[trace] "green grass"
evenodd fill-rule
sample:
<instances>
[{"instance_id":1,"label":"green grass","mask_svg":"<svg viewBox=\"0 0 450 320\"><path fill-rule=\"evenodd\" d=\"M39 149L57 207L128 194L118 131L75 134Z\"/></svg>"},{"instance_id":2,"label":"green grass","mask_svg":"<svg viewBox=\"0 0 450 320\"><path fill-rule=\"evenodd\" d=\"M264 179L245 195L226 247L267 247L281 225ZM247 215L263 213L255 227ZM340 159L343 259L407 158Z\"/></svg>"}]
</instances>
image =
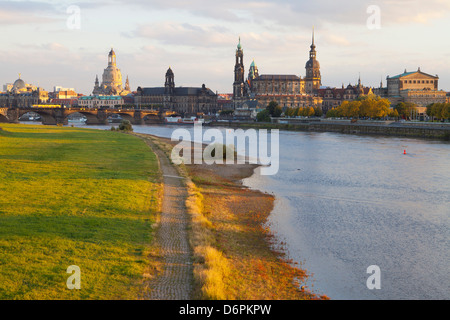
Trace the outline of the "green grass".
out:
<instances>
[{"instance_id":1,"label":"green grass","mask_svg":"<svg viewBox=\"0 0 450 320\"><path fill-rule=\"evenodd\" d=\"M83 129L1 124L0 137L0 299L135 299L139 297L143 274L148 264L146 256L151 247L153 235L152 225L155 221L158 206L159 172L156 157L142 140L130 135L116 132ZM70 265L78 265L81 270L81 290L67 290L66 282L69 275L65 272Z\"/></svg>"}]
</instances>

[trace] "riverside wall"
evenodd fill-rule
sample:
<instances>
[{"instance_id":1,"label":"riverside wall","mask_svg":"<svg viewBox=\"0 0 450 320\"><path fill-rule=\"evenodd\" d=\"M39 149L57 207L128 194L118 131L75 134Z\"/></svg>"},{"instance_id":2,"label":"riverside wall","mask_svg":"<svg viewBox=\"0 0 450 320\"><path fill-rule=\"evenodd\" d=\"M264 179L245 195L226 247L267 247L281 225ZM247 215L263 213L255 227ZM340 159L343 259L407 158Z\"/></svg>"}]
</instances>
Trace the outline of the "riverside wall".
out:
<instances>
[{"instance_id":1,"label":"riverside wall","mask_svg":"<svg viewBox=\"0 0 450 320\"><path fill-rule=\"evenodd\" d=\"M365 123L361 122L353 123L349 121L336 122L320 121L314 121L310 122L280 123L235 122L212 122L211 126L224 126L236 128L244 128L276 129L294 131L328 132L332 132L348 134L362 134L373 135L396 136L436 139L450 141L450 124L446 123L407 123L387 122L375 123L371 122Z\"/></svg>"}]
</instances>

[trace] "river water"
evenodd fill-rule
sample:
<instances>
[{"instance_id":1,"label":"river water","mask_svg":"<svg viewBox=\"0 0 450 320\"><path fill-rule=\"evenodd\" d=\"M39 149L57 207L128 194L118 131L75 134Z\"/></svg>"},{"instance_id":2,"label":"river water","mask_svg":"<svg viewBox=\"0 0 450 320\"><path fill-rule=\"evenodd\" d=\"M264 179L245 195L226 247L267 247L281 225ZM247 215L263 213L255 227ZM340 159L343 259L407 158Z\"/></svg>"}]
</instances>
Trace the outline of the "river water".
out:
<instances>
[{"instance_id":1,"label":"river water","mask_svg":"<svg viewBox=\"0 0 450 320\"><path fill-rule=\"evenodd\" d=\"M315 293L328 295L331 299L353 300L364 299L450 299L450 144L445 142L406 138L347 135L332 133L280 132L280 168L278 174L270 176L261 175L258 168L252 177L244 180L246 186L276 195L275 207L268 221L268 225L291 258L312 274L306 284ZM163 137L171 137L174 126L135 126L135 132L152 134ZM371 274L366 269L373 265L378 266L380 271L380 289L369 289L366 283ZM89 126L89 128L108 129L111 126ZM191 131L193 127L183 126Z\"/></svg>"}]
</instances>

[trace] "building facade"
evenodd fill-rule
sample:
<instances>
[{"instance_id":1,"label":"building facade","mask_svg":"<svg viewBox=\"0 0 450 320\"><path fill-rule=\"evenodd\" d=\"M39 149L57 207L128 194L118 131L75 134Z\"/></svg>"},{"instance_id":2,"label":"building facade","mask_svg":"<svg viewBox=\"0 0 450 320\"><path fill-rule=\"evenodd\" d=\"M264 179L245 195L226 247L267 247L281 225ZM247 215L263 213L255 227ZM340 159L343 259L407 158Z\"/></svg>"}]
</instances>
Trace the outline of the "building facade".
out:
<instances>
[{"instance_id":1,"label":"building facade","mask_svg":"<svg viewBox=\"0 0 450 320\"><path fill-rule=\"evenodd\" d=\"M4 92L0 93L0 107L30 107L37 104L45 104L49 102L49 93L41 88L26 83L23 79L21 79L19 73L19 78L11 85L8 84L3 87L8 90Z\"/></svg>"},{"instance_id":2,"label":"building facade","mask_svg":"<svg viewBox=\"0 0 450 320\"><path fill-rule=\"evenodd\" d=\"M417 71L409 72L405 69L404 73L391 77L387 76L387 87L383 87L381 83L379 88L375 89L374 93L390 100L393 105L395 105L401 102L416 104L419 107L424 107L433 103L444 103L446 100L446 92L438 89L438 85L439 77L422 72L419 67Z\"/></svg>"},{"instance_id":3,"label":"building facade","mask_svg":"<svg viewBox=\"0 0 450 320\"><path fill-rule=\"evenodd\" d=\"M78 107L83 108L115 108L116 106L120 106L124 104L124 100L122 96L112 96L96 95L93 95L89 96L83 96L78 98L77 103Z\"/></svg>"},{"instance_id":4,"label":"building facade","mask_svg":"<svg viewBox=\"0 0 450 320\"><path fill-rule=\"evenodd\" d=\"M309 58L305 66L306 74L304 78L294 74L260 74L259 70L254 61L250 66L247 80L244 80L243 50L240 40L236 51L236 59L234 75L233 92L233 105L235 109L241 109L244 104L248 101L256 100L259 108L264 108L272 101L276 101L281 107L320 107L322 103L322 97L318 96L321 83L320 65L316 58L317 55L313 31L312 42L310 47Z\"/></svg>"},{"instance_id":5,"label":"building facade","mask_svg":"<svg viewBox=\"0 0 450 320\"><path fill-rule=\"evenodd\" d=\"M148 106L163 111L172 111L185 116L195 116L200 114L209 115L215 114L219 112L218 95L208 88L203 83L202 87L175 87L174 74L170 66L165 75L165 83L164 87L138 87L135 97L135 106Z\"/></svg>"},{"instance_id":6,"label":"building facade","mask_svg":"<svg viewBox=\"0 0 450 320\"><path fill-rule=\"evenodd\" d=\"M112 48L108 55L108 66L104 71L102 76L102 80L101 85L99 81L98 76L96 76L94 87L92 94L95 95L119 95L123 96L131 93L128 76L124 87L123 88L122 75L120 70L117 66L116 59L116 54Z\"/></svg>"},{"instance_id":7,"label":"building facade","mask_svg":"<svg viewBox=\"0 0 450 320\"><path fill-rule=\"evenodd\" d=\"M325 113L331 109L339 106L345 101L352 101L357 99L361 97L361 96L374 94L372 88L363 86L360 77L357 85L353 85L349 84L346 88L343 84L341 88L332 88L328 87L319 89L319 94L322 98L322 111Z\"/></svg>"}]
</instances>

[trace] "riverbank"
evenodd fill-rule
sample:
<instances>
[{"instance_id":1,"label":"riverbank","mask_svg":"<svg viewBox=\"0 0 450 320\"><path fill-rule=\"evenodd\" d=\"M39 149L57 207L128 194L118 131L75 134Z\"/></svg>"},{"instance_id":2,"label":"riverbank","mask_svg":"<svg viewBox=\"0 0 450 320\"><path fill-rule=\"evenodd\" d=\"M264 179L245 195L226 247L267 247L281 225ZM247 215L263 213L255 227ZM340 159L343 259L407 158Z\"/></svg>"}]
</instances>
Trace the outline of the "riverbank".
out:
<instances>
[{"instance_id":1,"label":"riverbank","mask_svg":"<svg viewBox=\"0 0 450 320\"><path fill-rule=\"evenodd\" d=\"M274 205L274 196L244 187L240 181L252 175L256 166L248 164L242 165L204 165L183 165L178 168L190 179L187 183L190 190L190 202L186 205L193 215L193 224L191 234L191 241L194 253L194 274L196 278L197 286L194 296L201 299L250 300L272 300L325 299L328 297L316 295L303 286L308 276L308 272L299 268L286 258L282 245L276 242L273 234L265 225ZM169 153L175 143L168 139L150 136L162 148ZM191 180L193 185L189 186Z\"/></svg>"},{"instance_id":2,"label":"riverbank","mask_svg":"<svg viewBox=\"0 0 450 320\"><path fill-rule=\"evenodd\" d=\"M276 129L289 131L330 132L349 134L374 135L383 136L408 137L417 138L433 139L446 141L450 141L450 124L438 124L430 125L426 123L409 123L403 124L394 122L387 124L367 123L361 122L351 123L349 119L348 121L333 122L329 121L317 121L309 122L305 121L300 123L269 123L247 122L213 122L209 124L212 126L238 128L271 129Z\"/></svg>"},{"instance_id":3,"label":"riverbank","mask_svg":"<svg viewBox=\"0 0 450 320\"><path fill-rule=\"evenodd\" d=\"M160 174L156 157L142 140L132 136L116 132L76 128L33 125L1 124L0 141L0 299L35 300L86 300L139 299L142 293L142 282L151 276L156 267L155 262L147 258L153 255L154 230L160 199ZM70 265L79 266L81 274L81 290L67 290L66 281L70 275L66 271Z\"/></svg>"}]
</instances>

